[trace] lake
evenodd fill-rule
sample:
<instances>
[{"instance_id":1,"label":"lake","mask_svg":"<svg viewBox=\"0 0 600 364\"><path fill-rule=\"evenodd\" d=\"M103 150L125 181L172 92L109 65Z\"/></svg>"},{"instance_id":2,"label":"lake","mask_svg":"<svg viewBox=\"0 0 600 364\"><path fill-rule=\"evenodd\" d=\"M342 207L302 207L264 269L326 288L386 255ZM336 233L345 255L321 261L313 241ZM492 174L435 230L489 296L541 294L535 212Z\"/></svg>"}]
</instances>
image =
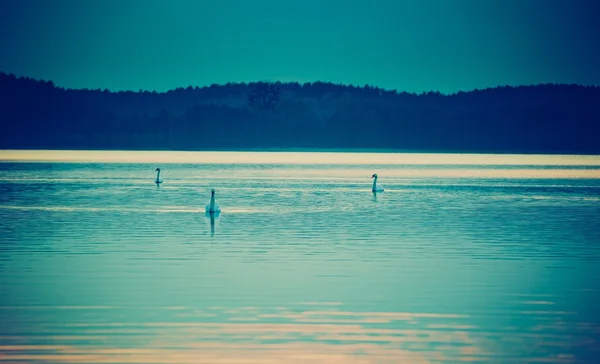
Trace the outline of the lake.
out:
<instances>
[{"instance_id":1,"label":"lake","mask_svg":"<svg viewBox=\"0 0 600 364\"><path fill-rule=\"evenodd\" d=\"M465 361L503 363L596 363L600 354L600 156L479 155L346 153L0 151L0 362L65 363L433 363ZM212 187L223 212L211 217L204 213ZM371 187L374 172L386 191L373 195ZM162 185L152 183L160 166Z\"/></svg>"}]
</instances>

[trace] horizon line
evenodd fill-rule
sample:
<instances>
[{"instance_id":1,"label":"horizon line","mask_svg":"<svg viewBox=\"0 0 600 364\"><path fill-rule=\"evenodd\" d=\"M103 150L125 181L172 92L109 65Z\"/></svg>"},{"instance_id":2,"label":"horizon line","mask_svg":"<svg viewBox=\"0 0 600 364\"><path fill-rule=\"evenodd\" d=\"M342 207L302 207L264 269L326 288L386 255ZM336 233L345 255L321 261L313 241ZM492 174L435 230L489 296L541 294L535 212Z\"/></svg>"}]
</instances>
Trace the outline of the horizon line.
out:
<instances>
[{"instance_id":1,"label":"horizon line","mask_svg":"<svg viewBox=\"0 0 600 364\"><path fill-rule=\"evenodd\" d=\"M129 150L123 149L107 150L45 149L0 149L0 163L29 162L63 162L70 163L85 162L89 163L105 162L108 157L114 163L157 163L176 164L181 163L204 164L223 163L230 160L231 155L236 155L235 164L246 164L279 163L280 158L285 158L286 163L298 164L336 164L333 160L345 164L372 164L383 165L388 164L421 165L443 165L447 164L462 165L482 164L487 165L515 165L528 166L532 165L593 167L589 170L595 177L600 160L600 155L573 154L513 153L464 153L459 152L445 153L421 151L422 152L363 151L349 150L345 151L319 150L281 150L277 151L259 150L250 151L228 150L215 151L207 150L184 151L180 150ZM318 161L298 160L290 157L299 155L318 157ZM369 158L367 163L365 158L377 153L380 159L375 162ZM246 155L245 159L240 159L240 155Z\"/></svg>"},{"instance_id":2,"label":"horizon line","mask_svg":"<svg viewBox=\"0 0 600 364\"><path fill-rule=\"evenodd\" d=\"M492 90L500 88L517 88L543 86L564 86L588 88L600 88L600 84L559 83L549 82L542 82L535 84L521 84L513 85L509 84L490 86L483 88L475 88L467 90L459 90L449 93L445 93L438 90L421 91L421 92L384 88L370 84L358 85L347 83L327 81L279 81L267 80L245 81L231 81L224 83L215 83L201 86L195 85L180 86L162 91L143 89L136 90L128 89L115 90L107 87L103 88L81 88L62 86L52 79L36 78L29 76L19 75L0 70L0 75L4 75L8 77L12 76L16 79L21 79L32 80L38 82L51 82L55 88L66 90L81 91L96 91L114 93L129 93L145 93L165 94L179 90L196 89L202 89L214 87L225 87L229 85L250 85L262 83L287 85L292 84L298 84L302 86L309 84L319 83L323 84L349 88L351 87L361 89L367 86L386 92L393 92L401 94L423 95L432 93L447 96L456 95L460 93L468 93L480 91Z\"/></svg>"}]
</instances>

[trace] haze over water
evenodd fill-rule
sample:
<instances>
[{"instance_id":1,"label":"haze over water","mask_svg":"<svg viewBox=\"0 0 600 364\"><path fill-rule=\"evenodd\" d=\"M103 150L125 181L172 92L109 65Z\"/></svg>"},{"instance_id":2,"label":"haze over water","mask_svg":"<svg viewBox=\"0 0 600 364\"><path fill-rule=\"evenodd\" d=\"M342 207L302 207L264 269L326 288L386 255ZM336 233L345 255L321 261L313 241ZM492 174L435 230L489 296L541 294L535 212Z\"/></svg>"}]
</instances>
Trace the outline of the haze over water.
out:
<instances>
[{"instance_id":1,"label":"haze over water","mask_svg":"<svg viewBox=\"0 0 600 364\"><path fill-rule=\"evenodd\" d=\"M361 363L514 362L593 363L600 355L600 315L598 311L600 264L600 156L477 155L357 153L311 153L0 151L0 362L70 363L316 363L320 362ZM213 187L223 212L212 220L203 210ZM376 173L386 192L371 194L371 174ZM153 184L156 168L161 167L162 186Z\"/></svg>"}]
</instances>

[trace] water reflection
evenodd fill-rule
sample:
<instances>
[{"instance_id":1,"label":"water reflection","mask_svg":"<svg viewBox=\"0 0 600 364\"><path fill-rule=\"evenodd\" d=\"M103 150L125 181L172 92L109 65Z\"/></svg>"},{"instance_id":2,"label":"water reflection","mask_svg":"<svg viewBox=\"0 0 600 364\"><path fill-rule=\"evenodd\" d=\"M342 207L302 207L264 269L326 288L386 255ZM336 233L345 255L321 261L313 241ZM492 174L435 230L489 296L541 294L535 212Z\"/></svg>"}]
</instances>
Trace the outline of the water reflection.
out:
<instances>
[{"instance_id":1,"label":"water reflection","mask_svg":"<svg viewBox=\"0 0 600 364\"><path fill-rule=\"evenodd\" d=\"M385 196L368 195L365 176L372 172L372 165L306 165L297 153L294 165L244 164L248 154L181 155L183 164L169 163L168 184L155 191L149 184L149 166L138 159L136 164L34 163L0 163L0 362L148 363L295 362L592 362L597 357L600 317L593 303L598 301L599 247L600 181L597 157L580 161L588 169L556 166L553 157L543 157L551 167L528 166L526 172L515 166L400 165L397 160L414 156L391 156L390 164L376 168L387 182ZM225 216L204 211L209 187L218 185L220 201L227 207ZM361 155L361 163L380 160L378 155ZM347 159L346 155L328 157L337 162ZM208 164L189 164L197 157ZM112 153L111 159L129 155ZM214 163L223 157L229 164Z\"/></svg>"},{"instance_id":2,"label":"water reflection","mask_svg":"<svg viewBox=\"0 0 600 364\"><path fill-rule=\"evenodd\" d=\"M219 211L211 211L213 212L206 211L205 214L210 220L210 227L211 237L213 237L215 233L215 219L218 219L220 215L221 212Z\"/></svg>"},{"instance_id":3,"label":"water reflection","mask_svg":"<svg viewBox=\"0 0 600 364\"><path fill-rule=\"evenodd\" d=\"M164 164L183 163L199 164L203 163L218 164L254 164L259 165L278 164L295 165L300 164L384 165L388 164L407 165L475 165L479 166L494 165L570 166L600 166L600 157L596 155L558 155L486 154L387 153L309 152L188 152L162 151L81 151L47 150L0 150L0 161L35 161L101 163L159 163Z\"/></svg>"},{"instance_id":4,"label":"water reflection","mask_svg":"<svg viewBox=\"0 0 600 364\"><path fill-rule=\"evenodd\" d=\"M424 312L367 312L342 310L342 305L316 302L311 306L298 304L294 307L218 306L196 307L183 306L159 307L138 307L135 313L128 313L129 308L116 306L102 307L25 307L0 307L5 326L0 347L0 361L24 361L90 363L220 363L373 362L402 362L419 363L481 361L562 363L581 362L582 358L568 353L577 349L594 351L594 340L573 340L566 331L575 332L583 338L599 332L599 325L583 322L556 322L557 315L548 315L537 325L529 327L507 327L501 330L488 331L473 323L471 315ZM126 321L103 321L98 314L117 316L129 315ZM522 346L529 347L527 357L519 354ZM64 317L56 321L52 317Z\"/></svg>"}]
</instances>

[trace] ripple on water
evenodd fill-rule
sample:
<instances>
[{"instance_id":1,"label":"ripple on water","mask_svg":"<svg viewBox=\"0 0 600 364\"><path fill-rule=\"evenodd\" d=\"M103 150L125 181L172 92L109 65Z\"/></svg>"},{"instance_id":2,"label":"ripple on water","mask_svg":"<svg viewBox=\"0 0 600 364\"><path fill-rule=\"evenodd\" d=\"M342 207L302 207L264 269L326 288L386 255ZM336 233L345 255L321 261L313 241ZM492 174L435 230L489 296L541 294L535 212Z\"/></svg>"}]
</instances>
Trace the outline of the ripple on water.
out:
<instances>
[{"instance_id":1,"label":"ripple on water","mask_svg":"<svg viewBox=\"0 0 600 364\"><path fill-rule=\"evenodd\" d=\"M140 164L0 163L0 362L140 363L297 362L521 362L590 363L597 357L600 319L593 304L600 298L597 285L600 232L600 178L593 178L598 169L592 166L491 166L436 164L403 166L394 163L377 165L342 165L173 164L162 167L163 186L154 186L154 165ZM207 217L204 207L214 186L223 213ZM371 174L377 172L387 191L376 195L370 193Z\"/></svg>"}]
</instances>

